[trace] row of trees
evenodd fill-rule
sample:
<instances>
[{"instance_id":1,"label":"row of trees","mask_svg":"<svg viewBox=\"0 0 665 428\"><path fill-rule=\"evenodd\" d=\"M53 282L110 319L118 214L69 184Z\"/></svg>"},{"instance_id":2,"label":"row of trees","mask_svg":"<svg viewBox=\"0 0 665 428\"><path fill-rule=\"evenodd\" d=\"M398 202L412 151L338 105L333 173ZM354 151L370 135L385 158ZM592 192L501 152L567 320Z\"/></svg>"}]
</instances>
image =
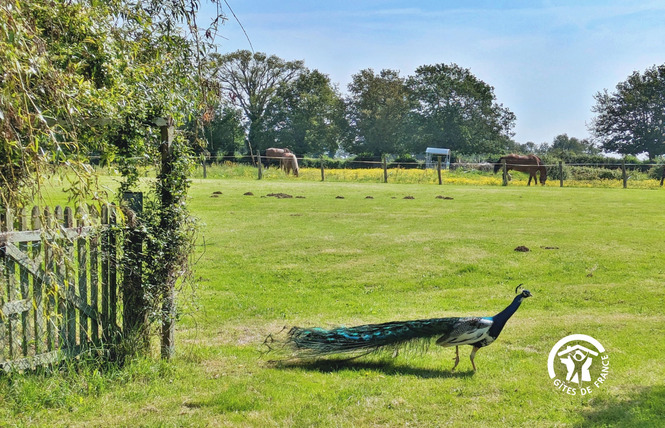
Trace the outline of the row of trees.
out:
<instances>
[{"instance_id":1,"label":"row of trees","mask_svg":"<svg viewBox=\"0 0 665 428\"><path fill-rule=\"evenodd\" d=\"M417 68L413 76L402 77L398 71L386 69L377 72L369 68L354 74L344 97L326 75L306 68L302 61L286 61L274 56L242 50L224 55L211 55L209 65L210 78L219 82L223 90L216 116L205 130L211 154L230 155L244 148L250 152L277 145L290 148L300 154L332 154L341 149L352 154L378 156L388 153L397 154L421 153L429 146L450 148L457 154L502 154L509 151L549 154L577 153L591 155L607 152L629 155L647 154L651 160L665 153L665 133L663 123L665 108L665 66L650 68L643 74L636 72L617 86L616 92L603 91L596 94L593 110L598 115L590 126L594 141L559 135L550 143L517 143L512 138L516 117L510 110L497 102L493 87L474 76L469 70L454 64L425 65Z\"/></svg>"},{"instance_id":2,"label":"row of trees","mask_svg":"<svg viewBox=\"0 0 665 428\"><path fill-rule=\"evenodd\" d=\"M588 139L581 139L574 137L570 137L566 134L560 134L555 137L551 143L546 143L536 144L532 142L528 142L523 144L515 143L512 151L520 153L531 153L539 155L551 155L560 158L570 155L600 156L601 150L597 147Z\"/></svg>"},{"instance_id":3,"label":"row of trees","mask_svg":"<svg viewBox=\"0 0 665 428\"><path fill-rule=\"evenodd\" d=\"M516 115L497 103L492 87L475 77L470 71L455 64L439 64L419 67L413 76L401 77L398 71L365 69L354 75L348 89L348 96L343 97L327 76L316 70L308 70L301 61L285 61L277 57L242 50L225 55L211 55L210 72L223 88L223 96L217 108L217 115L204 132L210 143L210 153L232 154L244 145L251 152L273 146L286 146L300 154L335 153L339 148L350 153L378 156L387 153L399 154L423 152L427 146L445 146L459 153L500 153L509 146Z\"/></svg>"}]
</instances>

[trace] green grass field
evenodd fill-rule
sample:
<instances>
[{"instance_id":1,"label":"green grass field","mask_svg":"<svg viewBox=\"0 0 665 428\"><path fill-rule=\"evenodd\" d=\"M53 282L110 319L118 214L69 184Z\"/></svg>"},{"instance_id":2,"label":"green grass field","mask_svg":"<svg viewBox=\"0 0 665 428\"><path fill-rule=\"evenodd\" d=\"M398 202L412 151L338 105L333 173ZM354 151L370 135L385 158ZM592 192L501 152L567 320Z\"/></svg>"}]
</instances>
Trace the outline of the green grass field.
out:
<instances>
[{"instance_id":1,"label":"green grass field","mask_svg":"<svg viewBox=\"0 0 665 428\"><path fill-rule=\"evenodd\" d=\"M663 239L665 194L662 190L589 188L471 186L329 182L296 180L210 179L193 182L190 207L202 223L195 268L198 287L182 292L176 359L169 364L153 359L138 360L125 367L100 370L88 364L66 368L62 373L0 376L0 426L401 426L570 426L665 427L665 314L665 245ZM532 292L494 344L477 352L475 374L467 357L472 348L463 346L458 371L451 373L454 349L431 346L427 352L411 350L396 356L378 354L350 361L283 367L272 366L259 352L265 336L288 326L330 326L449 316L492 316L510 303L520 282ZM572 333L590 334L604 345L612 363L607 381L588 396L570 396L556 389L547 373L547 354L558 340ZM270 193L287 193L294 198L265 197ZM514 252L516 246L527 246L530 252Z\"/></svg>"}]
</instances>

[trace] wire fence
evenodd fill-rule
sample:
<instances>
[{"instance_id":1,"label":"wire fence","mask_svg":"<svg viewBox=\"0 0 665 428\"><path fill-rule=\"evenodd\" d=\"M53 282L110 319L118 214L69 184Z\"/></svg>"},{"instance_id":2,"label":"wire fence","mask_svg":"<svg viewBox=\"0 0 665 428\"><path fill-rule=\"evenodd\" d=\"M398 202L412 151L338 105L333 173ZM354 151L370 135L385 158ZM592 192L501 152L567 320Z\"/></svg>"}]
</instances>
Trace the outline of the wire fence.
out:
<instances>
[{"instance_id":1,"label":"wire fence","mask_svg":"<svg viewBox=\"0 0 665 428\"><path fill-rule=\"evenodd\" d=\"M522 182L522 175L517 175L517 181L512 180L511 175L515 175L511 168L518 166L531 167L535 165L519 164L509 165L508 170L503 173L501 164L489 162L453 162L446 170L444 162L435 163L429 169L424 161L410 161L379 159L335 159L302 156L296 158L301 167L308 169L307 178L312 178L312 169L320 170L320 180L325 181L331 173L337 180L341 174L332 172L336 170L373 170L372 179L366 179L367 174L356 173L355 178L359 178L363 181L379 181L388 182L399 176L408 175L406 169L424 172L435 171L434 178L425 180L421 177L414 178L415 182L456 183L462 181L456 176L463 175L471 176L475 174L486 177L494 177L504 185ZM547 169L547 185L600 187L614 187L618 184L628 187L628 182L646 182L639 187L647 187L662 186L665 178L665 165L661 163L628 163L622 160L612 162L602 163L567 163L563 161L541 164ZM260 171L271 166L278 166L280 161L290 159L286 157L232 156L213 156L200 159L199 175L207 179L209 168L221 167L230 167L238 165L253 166ZM354 174L346 173L348 179L342 181L354 181ZM486 180L478 180L480 184L497 184ZM258 178L264 178L263 173L256 172ZM473 180L467 180L470 185Z\"/></svg>"},{"instance_id":2,"label":"wire fence","mask_svg":"<svg viewBox=\"0 0 665 428\"><path fill-rule=\"evenodd\" d=\"M357 173L355 176L363 181L379 181L388 182L397 175L407 175L405 170L422 171L424 175L428 171L437 171L433 179L414 178L412 182L459 183L472 184L473 180L463 180L458 177L454 178L455 174L464 174L468 176L485 173L485 177L494 177L495 162L454 162L449 164L433 162L429 167L424 160L379 159L363 158L335 158L304 156L295 156L298 166L307 170L306 178L311 178L313 169L317 170L316 174L321 181L325 181L333 170L375 170L375 177L368 179L366 174ZM563 161L543 163L547 170L547 185L597 187L616 187L617 182L628 188L628 182L640 182L645 184L636 187L662 187L665 180L665 163L633 163L618 159L605 162L596 162L588 163L574 162L568 163ZM251 167L258 170L254 173L257 178L264 178L262 169L279 166L280 162L292 158L282 157L268 157L256 155L228 156L201 156L193 156L192 161L199 164L195 177L208 178L210 172L220 167L225 168L237 166ZM497 174L501 179L499 184L522 183L522 176L518 174L516 180L511 180L512 171L508 171L508 176L504 180L502 174ZM346 173L350 178L341 179L338 173L334 179L340 181L354 181L355 174ZM89 161L98 165L101 160L99 156L89 156ZM497 184L490 180L478 180L480 184Z\"/></svg>"}]
</instances>

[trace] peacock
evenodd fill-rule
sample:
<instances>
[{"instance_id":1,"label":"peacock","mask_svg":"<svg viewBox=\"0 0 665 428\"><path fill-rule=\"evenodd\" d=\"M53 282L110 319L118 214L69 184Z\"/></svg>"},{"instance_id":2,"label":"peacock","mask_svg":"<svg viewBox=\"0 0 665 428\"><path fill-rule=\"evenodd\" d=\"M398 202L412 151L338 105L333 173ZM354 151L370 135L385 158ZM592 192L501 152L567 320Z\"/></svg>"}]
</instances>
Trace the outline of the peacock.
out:
<instances>
[{"instance_id":1,"label":"peacock","mask_svg":"<svg viewBox=\"0 0 665 428\"><path fill-rule=\"evenodd\" d=\"M469 345L473 347L470 357L474 372L476 371L475 358L476 352L481 348L489 345L496 340L507 322L519 307L524 299L533 295L520 284L515 291L517 295L509 306L494 316L490 317L455 317L424 319L361 325L353 327L339 327L333 329L292 327L282 341L270 335L263 342L271 351L279 347L286 349L297 359L306 359L317 358L340 354L352 355L353 358L384 349L393 349L395 356L402 345L420 341L427 344L437 335L436 345L447 347L455 346L456 350L455 363L451 371L454 371L459 363L459 345Z\"/></svg>"}]
</instances>

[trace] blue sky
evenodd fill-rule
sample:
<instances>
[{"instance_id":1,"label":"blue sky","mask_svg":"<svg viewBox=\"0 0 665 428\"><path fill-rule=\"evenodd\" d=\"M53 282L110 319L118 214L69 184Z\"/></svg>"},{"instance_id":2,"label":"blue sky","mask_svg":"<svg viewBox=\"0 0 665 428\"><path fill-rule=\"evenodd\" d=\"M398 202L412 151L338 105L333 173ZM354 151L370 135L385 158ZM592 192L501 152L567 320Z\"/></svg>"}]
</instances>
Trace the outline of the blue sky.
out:
<instances>
[{"instance_id":1,"label":"blue sky","mask_svg":"<svg viewBox=\"0 0 665 428\"><path fill-rule=\"evenodd\" d=\"M634 71L665 63L665 1L437 1L345 0L309 1L227 0L248 34L255 51L273 54L287 60L304 60L307 67L328 74L344 94L352 75L366 68L399 70L402 76L411 75L420 64L455 63L470 70L473 74L495 88L496 100L516 114L515 140L519 142L551 143L555 136L563 133L580 138L590 137L587 126L592 120L593 95L604 89L612 90ZM219 53L251 48L241 29L224 4L229 20L220 28Z\"/></svg>"}]
</instances>

